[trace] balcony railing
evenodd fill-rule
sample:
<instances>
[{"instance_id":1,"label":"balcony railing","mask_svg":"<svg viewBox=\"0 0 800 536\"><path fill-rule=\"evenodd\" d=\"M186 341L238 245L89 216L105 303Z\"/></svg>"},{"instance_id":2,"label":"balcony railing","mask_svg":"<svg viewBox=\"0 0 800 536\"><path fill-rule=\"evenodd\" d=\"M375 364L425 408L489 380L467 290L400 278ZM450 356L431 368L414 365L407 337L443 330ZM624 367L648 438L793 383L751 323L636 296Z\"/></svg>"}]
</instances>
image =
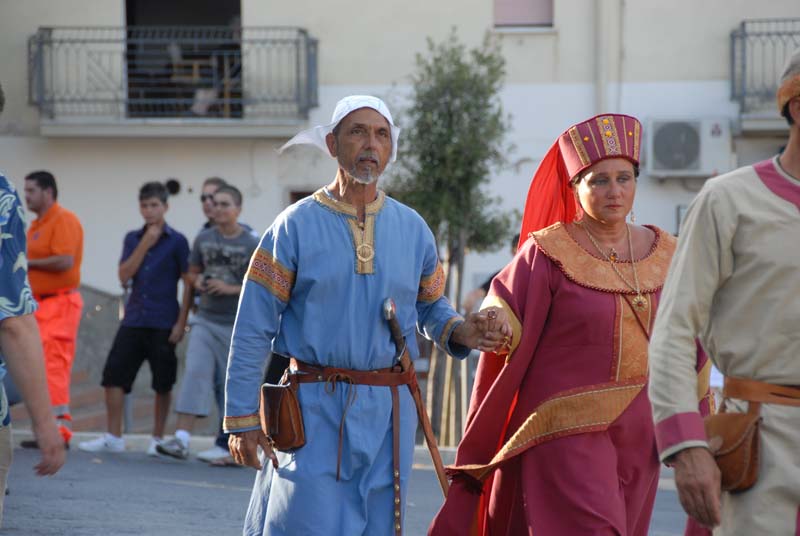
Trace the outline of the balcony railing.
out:
<instances>
[{"instance_id":1,"label":"balcony railing","mask_svg":"<svg viewBox=\"0 0 800 536\"><path fill-rule=\"evenodd\" d=\"M778 78L791 52L800 46L800 18L786 19L761 19L744 21L731 34L731 98L740 102L742 113L765 111L774 112Z\"/></svg>"},{"instance_id":2,"label":"balcony railing","mask_svg":"<svg viewBox=\"0 0 800 536\"><path fill-rule=\"evenodd\" d=\"M317 105L317 42L304 29L279 27L119 27L54 27L39 29L29 40L29 100L49 120L75 122L87 121L128 122L134 119L148 119L150 123L177 119L258 124L307 118L309 110Z\"/></svg>"}]
</instances>

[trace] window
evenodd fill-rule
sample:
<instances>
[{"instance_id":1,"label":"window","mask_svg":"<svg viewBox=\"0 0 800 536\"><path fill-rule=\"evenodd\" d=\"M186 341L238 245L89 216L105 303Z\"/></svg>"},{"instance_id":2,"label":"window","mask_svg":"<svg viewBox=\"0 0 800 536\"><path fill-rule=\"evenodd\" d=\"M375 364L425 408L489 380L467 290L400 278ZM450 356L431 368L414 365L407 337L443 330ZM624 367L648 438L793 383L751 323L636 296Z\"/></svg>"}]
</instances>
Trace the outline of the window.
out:
<instances>
[{"instance_id":1,"label":"window","mask_svg":"<svg viewBox=\"0 0 800 536\"><path fill-rule=\"evenodd\" d=\"M243 99L241 57L241 9L238 1L200 0L126 0L127 48L128 116L133 117L208 117L239 118L243 116Z\"/></svg>"},{"instance_id":2,"label":"window","mask_svg":"<svg viewBox=\"0 0 800 536\"><path fill-rule=\"evenodd\" d=\"M290 204L293 204L302 199L311 195L313 195L314 191L291 191L289 195L290 197Z\"/></svg>"},{"instance_id":3,"label":"window","mask_svg":"<svg viewBox=\"0 0 800 536\"><path fill-rule=\"evenodd\" d=\"M518 27L541 26L553 26L553 0L494 0L494 14L496 27Z\"/></svg>"}]
</instances>

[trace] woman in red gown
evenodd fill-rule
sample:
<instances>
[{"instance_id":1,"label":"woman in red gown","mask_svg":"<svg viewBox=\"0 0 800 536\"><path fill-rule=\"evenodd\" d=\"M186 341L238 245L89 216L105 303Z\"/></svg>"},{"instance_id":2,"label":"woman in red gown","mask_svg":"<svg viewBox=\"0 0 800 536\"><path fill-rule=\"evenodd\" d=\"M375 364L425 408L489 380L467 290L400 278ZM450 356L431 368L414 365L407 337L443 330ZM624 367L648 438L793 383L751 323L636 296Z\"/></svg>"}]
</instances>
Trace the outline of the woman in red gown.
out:
<instances>
[{"instance_id":1,"label":"woman in red gown","mask_svg":"<svg viewBox=\"0 0 800 536\"><path fill-rule=\"evenodd\" d=\"M428 531L433 535L646 535L658 485L659 469L651 411L647 395L647 347L659 296L676 242L671 235L656 227L627 223L636 192L641 134L641 123L631 116L614 114L594 117L571 127L559 137L535 173L526 204L519 249L511 263L495 278L483 306L497 322L510 322L514 332L504 352L481 355L464 438L459 446L455 466L448 468L453 480L449 495ZM706 357L699 351L698 372L707 379L709 368ZM709 404L708 380L701 383L699 401Z\"/></svg>"}]
</instances>

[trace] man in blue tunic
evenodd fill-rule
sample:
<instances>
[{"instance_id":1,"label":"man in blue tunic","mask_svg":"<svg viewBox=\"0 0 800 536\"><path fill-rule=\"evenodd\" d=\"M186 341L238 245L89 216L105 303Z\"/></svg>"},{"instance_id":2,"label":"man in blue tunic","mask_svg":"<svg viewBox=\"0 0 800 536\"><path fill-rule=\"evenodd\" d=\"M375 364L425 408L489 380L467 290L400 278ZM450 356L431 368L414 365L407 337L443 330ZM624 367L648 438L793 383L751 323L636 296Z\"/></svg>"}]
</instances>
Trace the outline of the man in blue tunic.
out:
<instances>
[{"instance_id":1,"label":"man in blue tunic","mask_svg":"<svg viewBox=\"0 0 800 536\"><path fill-rule=\"evenodd\" d=\"M471 348L495 349L510 330L477 313L460 318L443 295L444 276L431 230L415 211L391 199L377 188L377 179L397 152L398 131L384 102L372 96L350 96L337 103L331 124L301 132L286 144L307 143L319 146L339 162L333 182L283 211L266 232L250 263L236 319L227 370L225 430L231 433L230 451L239 463L259 469L246 518L243 534L276 536L308 534L379 535L401 534L406 493L411 469L417 415L410 391L362 381L365 371L384 371L395 365L395 345L381 311L384 298L393 298L397 306L397 318L412 359L419 355L414 334L417 328L449 354L464 359ZM294 359L293 368L310 373L299 386L298 394L307 438L306 445L292 452L274 451L260 427L258 412L259 385L271 350ZM347 369L333 377L320 367ZM265 451L260 461L256 454L258 445Z\"/></svg>"}]
</instances>

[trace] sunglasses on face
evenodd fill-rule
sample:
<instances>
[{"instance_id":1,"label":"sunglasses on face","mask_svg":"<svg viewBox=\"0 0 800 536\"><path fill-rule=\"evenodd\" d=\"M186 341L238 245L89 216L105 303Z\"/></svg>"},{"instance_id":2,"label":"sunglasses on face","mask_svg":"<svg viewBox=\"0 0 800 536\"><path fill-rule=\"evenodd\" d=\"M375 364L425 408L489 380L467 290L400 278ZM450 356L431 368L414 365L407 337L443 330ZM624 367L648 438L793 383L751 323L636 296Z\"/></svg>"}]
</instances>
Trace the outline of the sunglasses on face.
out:
<instances>
[{"instance_id":1,"label":"sunglasses on face","mask_svg":"<svg viewBox=\"0 0 800 536\"><path fill-rule=\"evenodd\" d=\"M201 202L212 201L213 201L213 194L201 194L200 197Z\"/></svg>"}]
</instances>

